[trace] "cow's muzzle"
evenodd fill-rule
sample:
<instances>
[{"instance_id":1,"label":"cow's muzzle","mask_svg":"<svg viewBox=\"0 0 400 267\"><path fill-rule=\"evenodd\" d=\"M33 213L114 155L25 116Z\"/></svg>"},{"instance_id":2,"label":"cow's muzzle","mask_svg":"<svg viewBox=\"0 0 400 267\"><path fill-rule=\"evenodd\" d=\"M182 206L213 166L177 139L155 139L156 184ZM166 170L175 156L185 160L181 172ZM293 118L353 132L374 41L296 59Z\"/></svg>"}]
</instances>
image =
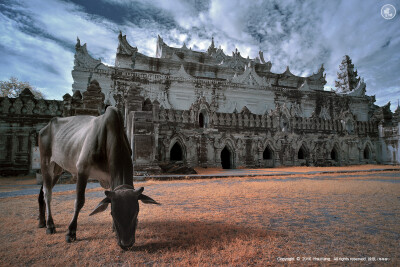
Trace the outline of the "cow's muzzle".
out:
<instances>
[{"instance_id":1,"label":"cow's muzzle","mask_svg":"<svg viewBox=\"0 0 400 267\"><path fill-rule=\"evenodd\" d=\"M133 241L132 241L128 243L122 242L124 241L119 241L118 244L123 250L128 250L134 245L135 241L134 239Z\"/></svg>"}]
</instances>

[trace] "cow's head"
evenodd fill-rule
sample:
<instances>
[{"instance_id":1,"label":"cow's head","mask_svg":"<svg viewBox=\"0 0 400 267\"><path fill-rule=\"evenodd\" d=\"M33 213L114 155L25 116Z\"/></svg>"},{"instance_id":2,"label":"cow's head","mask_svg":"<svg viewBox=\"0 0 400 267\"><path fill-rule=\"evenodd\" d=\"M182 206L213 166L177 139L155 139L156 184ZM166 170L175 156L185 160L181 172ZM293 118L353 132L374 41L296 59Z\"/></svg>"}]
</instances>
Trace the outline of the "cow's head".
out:
<instances>
[{"instance_id":1,"label":"cow's head","mask_svg":"<svg viewBox=\"0 0 400 267\"><path fill-rule=\"evenodd\" d=\"M142 187L136 190L132 186L126 185L117 186L113 191L105 191L106 198L103 199L93 211L90 216L105 210L110 202L111 204L111 212L117 236L119 246L125 250L133 246L135 242L135 234L138 220L137 219L139 211L139 207L138 200L140 200L144 203L151 204L160 204L146 195L142 194L144 188Z\"/></svg>"}]
</instances>

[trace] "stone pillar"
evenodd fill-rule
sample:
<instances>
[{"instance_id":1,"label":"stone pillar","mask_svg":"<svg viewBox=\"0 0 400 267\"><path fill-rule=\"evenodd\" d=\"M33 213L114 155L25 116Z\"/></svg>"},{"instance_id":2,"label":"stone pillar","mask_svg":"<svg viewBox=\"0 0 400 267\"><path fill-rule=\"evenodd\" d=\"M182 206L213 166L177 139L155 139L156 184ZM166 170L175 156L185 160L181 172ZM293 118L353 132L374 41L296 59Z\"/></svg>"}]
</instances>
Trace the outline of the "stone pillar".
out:
<instances>
[{"instance_id":1,"label":"stone pillar","mask_svg":"<svg viewBox=\"0 0 400 267\"><path fill-rule=\"evenodd\" d=\"M158 141L158 124L155 124L153 120L153 111L130 111L127 117L127 121L128 139L130 140L133 154L134 171L145 171L151 173L160 173L161 170L156 159L156 148ZM155 138L157 135L157 139Z\"/></svg>"},{"instance_id":2,"label":"stone pillar","mask_svg":"<svg viewBox=\"0 0 400 267\"><path fill-rule=\"evenodd\" d=\"M79 115L76 112L77 109L81 109L83 107L82 96L82 95L79 90L76 90L73 94L71 101L71 105L70 116L72 116Z\"/></svg>"},{"instance_id":3,"label":"stone pillar","mask_svg":"<svg viewBox=\"0 0 400 267\"><path fill-rule=\"evenodd\" d=\"M83 108L77 109L76 110L76 114L79 115L86 115L99 116L101 113L102 108L103 110L105 96L103 92L102 94L101 88L99 84L96 80L92 80L90 84L87 89L88 90L83 93L83 98L82 100L83 104Z\"/></svg>"},{"instance_id":4,"label":"stone pillar","mask_svg":"<svg viewBox=\"0 0 400 267\"><path fill-rule=\"evenodd\" d=\"M126 113L129 113L131 111L142 111L143 109L143 105L144 99L141 95L140 97L140 88L139 88L136 86L131 86L125 97L125 107Z\"/></svg>"},{"instance_id":5,"label":"stone pillar","mask_svg":"<svg viewBox=\"0 0 400 267\"><path fill-rule=\"evenodd\" d=\"M70 94L69 95L68 93L63 96L63 111L62 116L65 117L71 116L72 115L71 111L72 113L71 107L72 109L71 101L72 103L72 98Z\"/></svg>"}]
</instances>

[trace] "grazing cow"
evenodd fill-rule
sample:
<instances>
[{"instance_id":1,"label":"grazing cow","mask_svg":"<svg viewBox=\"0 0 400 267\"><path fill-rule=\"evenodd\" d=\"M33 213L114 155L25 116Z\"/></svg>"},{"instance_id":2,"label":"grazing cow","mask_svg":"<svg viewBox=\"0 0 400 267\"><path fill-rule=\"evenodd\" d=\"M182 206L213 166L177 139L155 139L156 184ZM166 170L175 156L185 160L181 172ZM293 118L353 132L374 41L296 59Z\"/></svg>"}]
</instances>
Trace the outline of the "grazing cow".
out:
<instances>
[{"instance_id":1,"label":"grazing cow","mask_svg":"<svg viewBox=\"0 0 400 267\"><path fill-rule=\"evenodd\" d=\"M77 178L75 208L74 215L70 223L66 237L67 243L76 240L77 219L79 213L85 202L85 190L89 177L99 180L102 187L112 189L105 192L106 198L104 198L90 215L104 211L111 202L111 213L113 220L113 225L117 234L118 244L124 249L131 247L135 241L135 234L139 209L138 200L150 204L159 204L143 193L143 188L135 190L133 186L133 166L131 158L131 150L124 130L122 117L116 108L108 107L105 113L99 117L87 116L80 116L61 118L54 118L39 132L39 142L43 183L39 196L39 228L47 227L46 233L51 234L55 233L55 228L51 213L52 190L64 168Z\"/></svg>"}]
</instances>

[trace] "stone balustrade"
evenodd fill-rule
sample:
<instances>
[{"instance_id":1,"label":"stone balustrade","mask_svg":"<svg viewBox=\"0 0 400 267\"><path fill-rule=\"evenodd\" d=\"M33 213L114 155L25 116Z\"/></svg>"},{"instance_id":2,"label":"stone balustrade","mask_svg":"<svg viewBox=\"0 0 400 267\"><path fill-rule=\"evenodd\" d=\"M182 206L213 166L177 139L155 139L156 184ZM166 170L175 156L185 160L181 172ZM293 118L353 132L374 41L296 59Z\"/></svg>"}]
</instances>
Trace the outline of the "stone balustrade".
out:
<instances>
[{"instance_id":1,"label":"stone balustrade","mask_svg":"<svg viewBox=\"0 0 400 267\"><path fill-rule=\"evenodd\" d=\"M298 132L296 131L307 132L342 133L357 134L359 135L378 134L378 124L374 121L358 121L354 123L354 128L351 133L348 133L341 120L316 118L312 117L307 118L301 117L292 117L286 120L282 116L272 115L260 115L249 113L216 113L209 115L209 126L216 128L230 127L235 128L266 129L280 130ZM161 109L158 115L158 120L161 122L166 122L190 124L197 124L198 120L196 116L190 116L191 112L187 111L168 109Z\"/></svg>"},{"instance_id":2,"label":"stone balustrade","mask_svg":"<svg viewBox=\"0 0 400 267\"><path fill-rule=\"evenodd\" d=\"M0 114L8 116L26 115L43 116L61 116L63 112L63 105L62 101L52 100L36 99L30 91L29 89L25 89L20 95L20 96L16 98L0 97Z\"/></svg>"}]
</instances>

